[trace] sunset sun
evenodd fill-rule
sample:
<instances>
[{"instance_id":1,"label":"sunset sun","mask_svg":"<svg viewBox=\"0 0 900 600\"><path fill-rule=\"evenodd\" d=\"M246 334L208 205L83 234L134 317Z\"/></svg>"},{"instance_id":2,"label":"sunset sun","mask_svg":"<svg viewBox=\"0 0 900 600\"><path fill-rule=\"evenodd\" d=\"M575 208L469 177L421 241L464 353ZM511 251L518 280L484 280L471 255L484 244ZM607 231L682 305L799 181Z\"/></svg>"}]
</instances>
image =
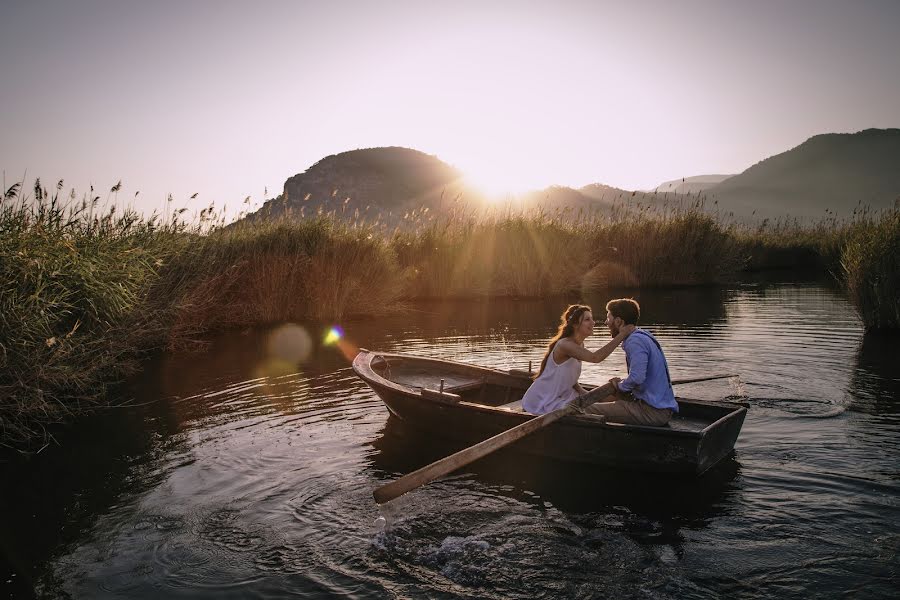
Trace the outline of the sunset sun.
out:
<instances>
[{"instance_id":1,"label":"sunset sun","mask_svg":"<svg viewBox=\"0 0 900 600\"><path fill-rule=\"evenodd\" d=\"M544 172L550 165L539 166L531 164L526 160L514 160L510 158L506 160L489 159L483 158L482 160L460 166L464 174L463 180L467 186L484 195L489 199L495 201L545 187L552 182L553 177L546 177Z\"/></svg>"},{"instance_id":2,"label":"sunset sun","mask_svg":"<svg viewBox=\"0 0 900 600\"><path fill-rule=\"evenodd\" d=\"M464 181L467 186L482 194L491 200L498 200L511 195L517 195L540 186L529 185L526 178L515 173L492 172L487 170L483 171L469 171L464 177Z\"/></svg>"}]
</instances>

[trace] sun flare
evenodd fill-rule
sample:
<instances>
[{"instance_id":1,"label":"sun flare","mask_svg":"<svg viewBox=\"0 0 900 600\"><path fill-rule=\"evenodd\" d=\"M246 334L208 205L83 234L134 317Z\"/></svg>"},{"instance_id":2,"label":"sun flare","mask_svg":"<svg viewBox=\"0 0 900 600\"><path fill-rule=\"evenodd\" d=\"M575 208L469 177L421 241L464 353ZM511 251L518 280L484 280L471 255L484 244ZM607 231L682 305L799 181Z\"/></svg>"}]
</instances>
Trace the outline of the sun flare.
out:
<instances>
[{"instance_id":1,"label":"sun flare","mask_svg":"<svg viewBox=\"0 0 900 600\"><path fill-rule=\"evenodd\" d=\"M526 192L539 189L546 185L532 174L517 168L504 169L491 165L481 168L464 168L464 182L467 186L482 194L490 200L497 201L513 196L517 196Z\"/></svg>"},{"instance_id":2,"label":"sun flare","mask_svg":"<svg viewBox=\"0 0 900 600\"><path fill-rule=\"evenodd\" d=\"M516 196L523 193L538 187L525 183L518 177L501 174L479 174L467 173L464 179L465 185L482 194L490 200L495 201L501 200L510 196Z\"/></svg>"}]
</instances>

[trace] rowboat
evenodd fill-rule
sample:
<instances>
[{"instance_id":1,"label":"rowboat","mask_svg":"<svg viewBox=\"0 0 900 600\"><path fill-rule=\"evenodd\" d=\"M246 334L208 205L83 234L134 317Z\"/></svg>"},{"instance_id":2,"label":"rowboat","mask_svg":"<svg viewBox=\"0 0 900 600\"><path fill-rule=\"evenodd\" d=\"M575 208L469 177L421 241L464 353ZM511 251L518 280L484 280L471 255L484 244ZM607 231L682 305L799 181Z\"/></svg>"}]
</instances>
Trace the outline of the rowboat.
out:
<instances>
[{"instance_id":1,"label":"rowboat","mask_svg":"<svg viewBox=\"0 0 900 600\"><path fill-rule=\"evenodd\" d=\"M504 371L456 361L361 349L352 364L353 371L374 390L392 414L418 428L465 443L476 443L521 424L535 417L522 409L521 399L533 379L525 370ZM730 402L714 402L678 397L679 411L663 428L610 422L600 415L577 414L565 417L509 446L512 451L562 460L634 470L697 475L703 474L732 452L746 415L746 406Z\"/></svg>"}]
</instances>

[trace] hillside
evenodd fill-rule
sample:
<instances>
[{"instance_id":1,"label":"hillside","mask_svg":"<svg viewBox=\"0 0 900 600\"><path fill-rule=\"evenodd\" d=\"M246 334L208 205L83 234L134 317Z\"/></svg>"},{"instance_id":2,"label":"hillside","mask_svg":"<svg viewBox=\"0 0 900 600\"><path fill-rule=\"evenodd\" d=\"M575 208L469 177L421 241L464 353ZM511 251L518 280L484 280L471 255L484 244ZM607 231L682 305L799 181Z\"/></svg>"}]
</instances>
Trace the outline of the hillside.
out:
<instances>
[{"instance_id":1,"label":"hillside","mask_svg":"<svg viewBox=\"0 0 900 600\"><path fill-rule=\"evenodd\" d=\"M288 178L280 196L267 202L257 212L248 216L247 221L284 217L301 218L328 212L347 217L396 225L415 214L440 215L456 209L553 210L565 207L590 213L608 213L621 206L683 206L703 197L706 208L739 218L790 216L816 218L831 214L848 217L860 203L879 209L895 206L900 194L900 129L871 129L852 134L825 134L812 137L795 148L761 161L738 175L703 175L665 182L650 192L623 190L598 183L578 188L554 186L502 199L490 199L466 186L461 172L432 155L406 148L396 147L360 149L325 157L304 172Z\"/></svg>"},{"instance_id":2,"label":"hillside","mask_svg":"<svg viewBox=\"0 0 900 600\"><path fill-rule=\"evenodd\" d=\"M869 129L854 134L826 134L814 136L793 149L766 159L706 190L708 202L718 201L718 207L738 215L777 216L788 214L795 216L816 217L824 216L826 209L840 216L849 216L860 202L876 209L892 207L900 195L900 129Z\"/></svg>"},{"instance_id":3,"label":"hillside","mask_svg":"<svg viewBox=\"0 0 900 600\"><path fill-rule=\"evenodd\" d=\"M277 218L289 215L299 218L332 211L342 215L364 217L368 220L375 220L379 215L384 220L392 220L415 208L448 204L457 197L462 189L460 172L437 158L419 151L400 147L386 147L354 150L323 158L304 172L288 178L279 197L269 200L256 212L246 218L251 221L262 218Z\"/></svg>"},{"instance_id":4,"label":"hillside","mask_svg":"<svg viewBox=\"0 0 900 600\"><path fill-rule=\"evenodd\" d=\"M349 151L324 158L305 171L287 179L281 195L268 201L256 212L246 217L247 221L285 217L300 218L333 211L336 215L396 225L415 210L420 214L427 207L429 216L445 214L454 209L492 208L500 211L569 208L587 212L608 211L614 202L626 202L634 199L631 192L597 184L579 189L561 186L554 186L500 199L491 199L465 185L462 173L434 156L415 150L398 147L383 147Z\"/></svg>"},{"instance_id":5,"label":"hillside","mask_svg":"<svg viewBox=\"0 0 900 600\"><path fill-rule=\"evenodd\" d=\"M671 192L681 194L695 194L703 192L716 185L733 176L733 175L711 174L688 177L664 182L656 186L655 190L662 193Z\"/></svg>"}]
</instances>

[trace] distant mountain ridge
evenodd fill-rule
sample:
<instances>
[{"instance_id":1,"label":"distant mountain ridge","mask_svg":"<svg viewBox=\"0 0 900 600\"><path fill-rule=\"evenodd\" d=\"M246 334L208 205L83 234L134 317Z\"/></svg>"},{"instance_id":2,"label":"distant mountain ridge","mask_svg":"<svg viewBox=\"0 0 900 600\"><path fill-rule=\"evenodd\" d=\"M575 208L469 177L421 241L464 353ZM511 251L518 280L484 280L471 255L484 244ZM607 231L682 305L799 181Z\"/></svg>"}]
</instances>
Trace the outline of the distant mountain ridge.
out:
<instances>
[{"instance_id":1,"label":"distant mountain ridge","mask_svg":"<svg viewBox=\"0 0 900 600\"><path fill-rule=\"evenodd\" d=\"M246 221L289 217L304 218L324 213L395 225L414 213L430 212L430 216L445 214L451 210L489 206L499 210L519 210L567 208L592 212L610 210L614 202L647 195L596 184L579 189L562 186L553 186L499 199L488 197L467 185L461 172L432 155L403 147L384 147L354 150L323 158L304 172L287 178L281 196L266 201L260 209L246 217Z\"/></svg>"},{"instance_id":2,"label":"distant mountain ridge","mask_svg":"<svg viewBox=\"0 0 900 600\"><path fill-rule=\"evenodd\" d=\"M664 182L660 184L653 190L647 191L668 192L672 192L680 194L695 194L703 192L716 185L733 176L733 174L724 175L720 174L711 174L707 175L692 176Z\"/></svg>"},{"instance_id":3,"label":"distant mountain ridge","mask_svg":"<svg viewBox=\"0 0 900 600\"><path fill-rule=\"evenodd\" d=\"M652 191L629 191L597 183L577 189L559 185L508 197L497 204L465 184L463 173L432 155L402 147L359 149L325 157L304 172L286 179L282 194L246 218L250 221L288 216L302 218L325 212L396 224L414 210L438 215L456 207L506 206L522 209L569 207L594 212L610 211L614 204L630 203L656 205L685 198L704 198L704 208L739 217L824 216L826 209L839 216L849 216L859 202L879 210L900 204L900 129L869 129L857 133L816 135L794 148L760 161L738 175L703 175L665 182Z\"/></svg>"},{"instance_id":4,"label":"distant mountain ridge","mask_svg":"<svg viewBox=\"0 0 900 600\"><path fill-rule=\"evenodd\" d=\"M818 217L825 215L825 209L847 217L860 202L875 209L892 208L900 196L900 129L868 129L853 134L822 134L810 138L795 148L768 158L706 190L707 197L718 202L718 206L742 215L754 213L763 216L785 215Z\"/></svg>"}]
</instances>

